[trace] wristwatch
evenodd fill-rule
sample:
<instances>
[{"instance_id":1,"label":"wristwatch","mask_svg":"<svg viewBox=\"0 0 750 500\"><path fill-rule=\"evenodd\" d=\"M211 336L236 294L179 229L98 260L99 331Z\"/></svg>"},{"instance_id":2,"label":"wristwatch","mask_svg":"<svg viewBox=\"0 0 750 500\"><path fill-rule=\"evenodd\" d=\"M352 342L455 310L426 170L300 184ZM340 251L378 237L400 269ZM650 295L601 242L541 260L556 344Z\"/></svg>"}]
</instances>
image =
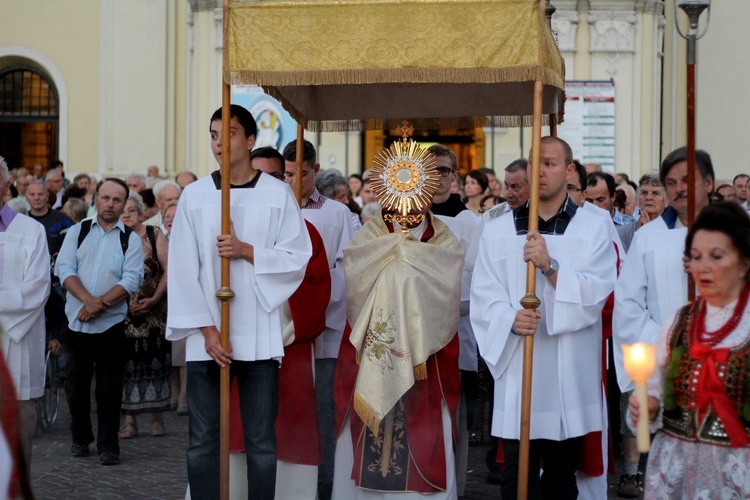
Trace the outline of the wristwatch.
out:
<instances>
[{"instance_id":1,"label":"wristwatch","mask_svg":"<svg viewBox=\"0 0 750 500\"><path fill-rule=\"evenodd\" d=\"M550 265L549 269L545 272L543 272L543 275L548 278L555 274L558 270L559 269L559 265L557 261L555 259L551 259L550 261Z\"/></svg>"}]
</instances>

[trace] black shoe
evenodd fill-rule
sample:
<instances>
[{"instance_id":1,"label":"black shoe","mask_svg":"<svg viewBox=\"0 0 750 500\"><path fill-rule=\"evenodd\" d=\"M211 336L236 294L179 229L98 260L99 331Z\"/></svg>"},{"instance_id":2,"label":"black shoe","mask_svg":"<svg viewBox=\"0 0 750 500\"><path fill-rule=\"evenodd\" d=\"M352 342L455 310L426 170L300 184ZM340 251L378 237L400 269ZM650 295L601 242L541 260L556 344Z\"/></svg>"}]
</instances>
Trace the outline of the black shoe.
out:
<instances>
[{"instance_id":1,"label":"black shoe","mask_svg":"<svg viewBox=\"0 0 750 500\"><path fill-rule=\"evenodd\" d=\"M332 496L332 486L333 486L332 482L326 481L321 481L318 485L318 500L330 500Z\"/></svg>"},{"instance_id":2,"label":"black shoe","mask_svg":"<svg viewBox=\"0 0 750 500\"><path fill-rule=\"evenodd\" d=\"M111 452L103 452L99 454L99 460L101 465L106 466L111 466L119 464L119 455L115 453Z\"/></svg>"},{"instance_id":3,"label":"black shoe","mask_svg":"<svg viewBox=\"0 0 750 500\"><path fill-rule=\"evenodd\" d=\"M499 471L492 471L488 474L486 482L489 484L499 485L502 484L502 473Z\"/></svg>"},{"instance_id":4,"label":"black shoe","mask_svg":"<svg viewBox=\"0 0 750 500\"><path fill-rule=\"evenodd\" d=\"M621 476L617 491L617 496L621 498L638 498L643 489L642 484L642 479L639 474L631 475L625 474Z\"/></svg>"},{"instance_id":5,"label":"black shoe","mask_svg":"<svg viewBox=\"0 0 750 500\"><path fill-rule=\"evenodd\" d=\"M78 458L85 457L89 455L89 446L86 444L78 444L74 443L71 447L71 452L73 456Z\"/></svg>"}]
</instances>

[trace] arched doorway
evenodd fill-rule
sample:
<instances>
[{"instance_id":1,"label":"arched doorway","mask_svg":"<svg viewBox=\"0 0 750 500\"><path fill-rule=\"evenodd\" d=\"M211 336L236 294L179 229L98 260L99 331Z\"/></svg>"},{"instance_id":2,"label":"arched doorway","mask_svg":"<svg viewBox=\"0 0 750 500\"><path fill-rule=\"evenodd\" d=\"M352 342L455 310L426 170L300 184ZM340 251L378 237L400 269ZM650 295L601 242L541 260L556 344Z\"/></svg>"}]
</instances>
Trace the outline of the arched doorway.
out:
<instances>
[{"instance_id":1,"label":"arched doorway","mask_svg":"<svg viewBox=\"0 0 750 500\"><path fill-rule=\"evenodd\" d=\"M59 99L55 85L46 74L30 66L15 65L0 69L0 155L4 156L10 168L30 167L40 162L46 170L58 155Z\"/></svg>"}]
</instances>

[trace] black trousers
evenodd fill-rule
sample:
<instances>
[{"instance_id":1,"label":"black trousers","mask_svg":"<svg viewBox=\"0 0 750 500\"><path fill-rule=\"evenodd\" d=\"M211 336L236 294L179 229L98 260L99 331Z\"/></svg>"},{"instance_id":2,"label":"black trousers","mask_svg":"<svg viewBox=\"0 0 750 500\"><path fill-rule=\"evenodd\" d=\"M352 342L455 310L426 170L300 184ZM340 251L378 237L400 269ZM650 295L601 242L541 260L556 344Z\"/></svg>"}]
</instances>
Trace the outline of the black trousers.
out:
<instances>
[{"instance_id":1,"label":"black trousers","mask_svg":"<svg viewBox=\"0 0 750 500\"><path fill-rule=\"evenodd\" d=\"M583 440L582 436L562 441L540 440L530 440L529 455L528 488L528 499L577 499L578 493L575 472ZM518 476L519 441L502 438L502 443L504 452L505 466L502 481L501 490L503 499L517 499ZM540 480L540 467L543 461L543 472Z\"/></svg>"},{"instance_id":2,"label":"black trousers","mask_svg":"<svg viewBox=\"0 0 750 500\"><path fill-rule=\"evenodd\" d=\"M91 419L91 383L94 376L96 382L95 395L97 411L97 453L109 452L120 454L118 433L122 398L123 375L126 354L124 324L120 323L102 333L91 334L72 331L67 326L63 331L62 340L67 359L67 375L65 383L66 396L71 416L71 428L73 444L85 445L94 441Z\"/></svg>"}]
</instances>

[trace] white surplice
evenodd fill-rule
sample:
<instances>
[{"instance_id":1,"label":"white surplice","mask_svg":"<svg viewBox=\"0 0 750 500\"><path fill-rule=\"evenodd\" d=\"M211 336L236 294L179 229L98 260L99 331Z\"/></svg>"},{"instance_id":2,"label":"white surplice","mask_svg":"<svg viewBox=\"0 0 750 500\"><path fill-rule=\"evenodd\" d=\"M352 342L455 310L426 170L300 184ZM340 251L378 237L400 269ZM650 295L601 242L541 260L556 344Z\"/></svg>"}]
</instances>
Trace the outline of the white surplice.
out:
<instances>
[{"instance_id":1,"label":"white surplice","mask_svg":"<svg viewBox=\"0 0 750 500\"><path fill-rule=\"evenodd\" d=\"M316 340L316 359L337 358L338 352L346 322L346 290L343 261L343 250L349 243L354 233L352 223L351 212L344 204L327 198L320 209L302 209L302 216L317 229L323 241L328 259L331 278L331 296L326 313L326 327L324 331Z\"/></svg>"},{"instance_id":2,"label":"white surplice","mask_svg":"<svg viewBox=\"0 0 750 500\"><path fill-rule=\"evenodd\" d=\"M255 188L231 189L231 217L238 239L254 246L254 265L242 259L230 260L230 286L236 295L230 303L230 340L234 359L248 361L281 358L284 352L282 329L283 305L300 285L312 250L310 238L296 201L289 187L267 175L261 174ZM210 175L187 186L179 201L170 239L169 251L168 310L167 339L174 340L187 337L186 357L188 361L210 360L199 327L211 325L220 326L220 304L214 293L221 287L220 261L215 240L221 233L221 192L216 187Z\"/></svg>"},{"instance_id":3,"label":"white surplice","mask_svg":"<svg viewBox=\"0 0 750 500\"><path fill-rule=\"evenodd\" d=\"M554 289L538 269L535 292L540 301L541 320L535 334L531 412L531 439L548 439L558 441L602 430L601 405L601 312L616 279L616 256L605 220L598 215L578 209L563 235L544 235L549 255L558 261L557 285ZM479 244L479 251L473 277L471 299L471 319L480 352L495 380L495 393L492 435L512 439L519 439L523 357L523 338L511 332L516 313L521 307L519 301L525 295L527 266L523 261L523 247L526 242L526 235L516 235L512 212L485 225Z\"/></svg>"},{"instance_id":4,"label":"white surplice","mask_svg":"<svg viewBox=\"0 0 750 500\"><path fill-rule=\"evenodd\" d=\"M19 400L28 400L42 396L44 391L44 360L46 340L44 306L50 292L50 261L45 230L42 224L22 214L17 214L5 232L0 233L0 327L4 333L2 337L2 346L8 367L14 379Z\"/></svg>"},{"instance_id":5,"label":"white surplice","mask_svg":"<svg viewBox=\"0 0 750 500\"><path fill-rule=\"evenodd\" d=\"M650 345L656 342L660 329L664 323L676 310L687 302L687 276L683 268L682 258L687 230L683 228L669 229L663 219L659 217L643 226L636 232L630 247L615 288L615 303L613 317L613 334L614 356L619 385L622 392L633 390L633 383L626 375L623 363L622 346L640 342Z\"/></svg>"},{"instance_id":6,"label":"white surplice","mask_svg":"<svg viewBox=\"0 0 750 500\"><path fill-rule=\"evenodd\" d=\"M459 369L476 372L478 370L477 351L476 343L469 316L471 284L478 248L478 243L481 230L481 220L468 210L464 210L454 217L439 215L434 216L445 223L457 238L463 247L465 254L464 266L461 279L461 305L458 331L460 344L459 363Z\"/></svg>"}]
</instances>

